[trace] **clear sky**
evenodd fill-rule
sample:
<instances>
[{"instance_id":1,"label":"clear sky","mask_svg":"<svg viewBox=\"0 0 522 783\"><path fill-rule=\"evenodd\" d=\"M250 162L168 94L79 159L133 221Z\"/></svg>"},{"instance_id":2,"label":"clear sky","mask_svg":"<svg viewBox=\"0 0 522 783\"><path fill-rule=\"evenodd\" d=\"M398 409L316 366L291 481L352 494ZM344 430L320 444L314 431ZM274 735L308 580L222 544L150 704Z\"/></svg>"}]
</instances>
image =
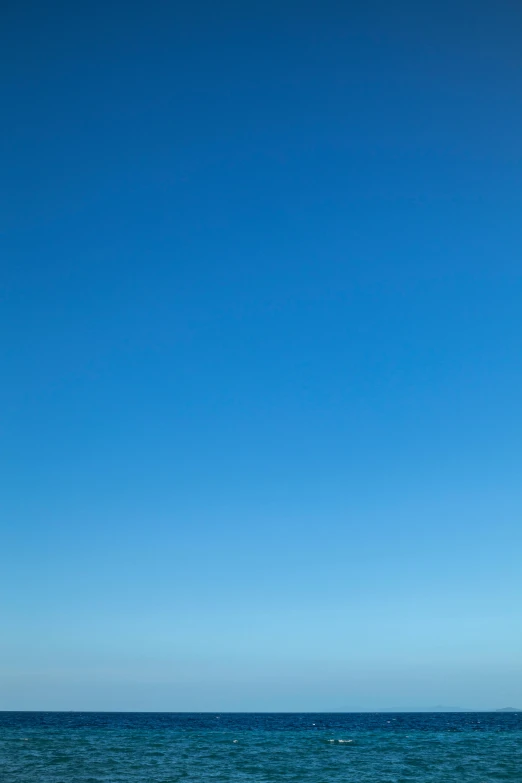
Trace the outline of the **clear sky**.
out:
<instances>
[{"instance_id":1,"label":"clear sky","mask_svg":"<svg viewBox=\"0 0 522 783\"><path fill-rule=\"evenodd\" d=\"M0 25L1 370L0 709L300 710L522 706L522 242L522 10L517 2L213 2L8 3Z\"/></svg>"}]
</instances>

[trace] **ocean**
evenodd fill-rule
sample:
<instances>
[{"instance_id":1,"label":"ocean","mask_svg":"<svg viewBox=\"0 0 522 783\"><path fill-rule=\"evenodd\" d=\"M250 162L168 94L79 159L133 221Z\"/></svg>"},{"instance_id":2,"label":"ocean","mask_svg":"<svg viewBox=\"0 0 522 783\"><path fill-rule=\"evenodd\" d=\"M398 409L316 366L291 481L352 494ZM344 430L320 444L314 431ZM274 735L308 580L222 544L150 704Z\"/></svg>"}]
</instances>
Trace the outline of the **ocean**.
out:
<instances>
[{"instance_id":1,"label":"ocean","mask_svg":"<svg viewBox=\"0 0 522 783\"><path fill-rule=\"evenodd\" d=\"M522 782L522 713L350 713L346 714L106 713L54 713L0 712L0 783L183 783L220 781L232 783L276 781L298 783L463 783Z\"/></svg>"}]
</instances>

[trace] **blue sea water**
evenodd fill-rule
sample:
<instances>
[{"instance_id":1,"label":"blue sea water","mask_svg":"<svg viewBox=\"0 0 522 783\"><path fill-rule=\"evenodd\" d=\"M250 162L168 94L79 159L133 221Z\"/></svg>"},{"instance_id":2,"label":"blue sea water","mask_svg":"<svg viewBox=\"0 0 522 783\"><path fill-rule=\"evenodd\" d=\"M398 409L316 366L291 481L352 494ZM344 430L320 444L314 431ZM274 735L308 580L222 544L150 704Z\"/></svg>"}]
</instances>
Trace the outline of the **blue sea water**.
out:
<instances>
[{"instance_id":1,"label":"blue sea water","mask_svg":"<svg viewBox=\"0 0 522 783\"><path fill-rule=\"evenodd\" d=\"M270 781L313 783L486 783L494 781L522 781L522 714L476 713L226 714L106 713L27 713L0 712L0 782L7 783L159 783L219 781L234 783Z\"/></svg>"}]
</instances>

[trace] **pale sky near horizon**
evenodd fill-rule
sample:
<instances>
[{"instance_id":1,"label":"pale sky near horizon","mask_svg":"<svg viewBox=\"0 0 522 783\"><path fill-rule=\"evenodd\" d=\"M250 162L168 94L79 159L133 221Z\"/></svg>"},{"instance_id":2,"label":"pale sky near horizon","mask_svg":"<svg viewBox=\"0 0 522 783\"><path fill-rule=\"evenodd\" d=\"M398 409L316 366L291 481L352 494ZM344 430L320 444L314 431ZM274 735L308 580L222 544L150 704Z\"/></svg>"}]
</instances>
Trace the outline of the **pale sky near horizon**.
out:
<instances>
[{"instance_id":1,"label":"pale sky near horizon","mask_svg":"<svg viewBox=\"0 0 522 783\"><path fill-rule=\"evenodd\" d=\"M422 709L441 704L475 709L522 707L522 387L521 140L522 10L513 2L215 3L7 3L0 27L2 125L0 207L1 489L0 516L0 709L251 710Z\"/></svg>"}]
</instances>

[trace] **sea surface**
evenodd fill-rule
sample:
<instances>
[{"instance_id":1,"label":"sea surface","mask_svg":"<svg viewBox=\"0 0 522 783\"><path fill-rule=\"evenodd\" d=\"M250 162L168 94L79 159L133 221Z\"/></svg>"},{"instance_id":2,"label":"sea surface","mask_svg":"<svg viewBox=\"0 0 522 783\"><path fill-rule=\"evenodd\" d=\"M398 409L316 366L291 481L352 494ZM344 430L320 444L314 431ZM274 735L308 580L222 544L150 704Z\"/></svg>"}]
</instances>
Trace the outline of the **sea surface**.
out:
<instances>
[{"instance_id":1,"label":"sea surface","mask_svg":"<svg viewBox=\"0 0 522 783\"><path fill-rule=\"evenodd\" d=\"M26 713L0 712L0 783L183 783L222 781L229 783L273 781L300 783L435 783L490 783L494 781L522 781L522 713L382 713L316 714L60 713Z\"/></svg>"}]
</instances>

